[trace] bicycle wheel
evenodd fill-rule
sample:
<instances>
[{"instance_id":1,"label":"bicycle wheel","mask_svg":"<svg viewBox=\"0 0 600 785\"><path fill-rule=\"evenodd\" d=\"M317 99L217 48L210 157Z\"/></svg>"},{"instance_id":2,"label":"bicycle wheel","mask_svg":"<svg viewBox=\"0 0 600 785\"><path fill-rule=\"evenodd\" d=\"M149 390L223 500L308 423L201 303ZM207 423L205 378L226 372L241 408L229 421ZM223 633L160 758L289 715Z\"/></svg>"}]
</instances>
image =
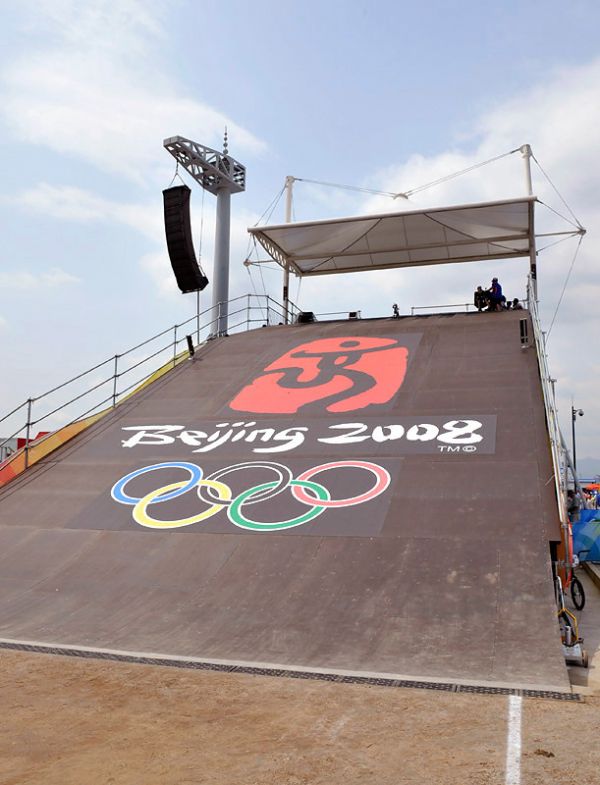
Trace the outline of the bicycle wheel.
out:
<instances>
[{"instance_id":1,"label":"bicycle wheel","mask_svg":"<svg viewBox=\"0 0 600 785\"><path fill-rule=\"evenodd\" d=\"M573 576L570 586L570 592L572 601L575 608L579 611L583 610L585 603L585 592L583 586L577 577Z\"/></svg>"}]
</instances>

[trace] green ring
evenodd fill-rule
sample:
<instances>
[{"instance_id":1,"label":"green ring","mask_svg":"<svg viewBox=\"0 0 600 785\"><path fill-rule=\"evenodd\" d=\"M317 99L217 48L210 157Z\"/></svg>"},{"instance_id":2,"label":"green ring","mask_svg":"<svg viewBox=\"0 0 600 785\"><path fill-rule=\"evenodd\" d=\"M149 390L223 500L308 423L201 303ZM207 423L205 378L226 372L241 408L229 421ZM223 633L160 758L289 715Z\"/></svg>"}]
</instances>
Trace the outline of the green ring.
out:
<instances>
[{"instance_id":1,"label":"green ring","mask_svg":"<svg viewBox=\"0 0 600 785\"><path fill-rule=\"evenodd\" d=\"M241 509L245 501L253 495L277 485L279 481L273 481L252 488L239 494L231 503L228 508L228 516L231 522L241 528L259 531L271 531L285 529L301 525L310 521L322 513L327 508L323 506L315 505L309 512L290 520L273 523L262 523L249 520L243 516ZM319 499L326 501L331 499L329 491L322 485L309 481L290 480L290 485L303 487L312 490Z\"/></svg>"}]
</instances>

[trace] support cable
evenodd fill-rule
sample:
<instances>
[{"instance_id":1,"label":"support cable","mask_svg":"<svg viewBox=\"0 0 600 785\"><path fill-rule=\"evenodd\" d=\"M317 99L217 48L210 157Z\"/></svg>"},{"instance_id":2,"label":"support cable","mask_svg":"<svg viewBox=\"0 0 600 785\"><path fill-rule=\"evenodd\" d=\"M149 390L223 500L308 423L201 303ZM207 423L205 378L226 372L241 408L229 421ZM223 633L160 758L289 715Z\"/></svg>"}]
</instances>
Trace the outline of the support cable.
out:
<instances>
[{"instance_id":1,"label":"support cable","mask_svg":"<svg viewBox=\"0 0 600 785\"><path fill-rule=\"evenodd\" d=\"M265 215L267 216L265 220L267 223L279 202L285 190L285 185L284 185L269 204L265 210L254 225L254 226L258 226L261 221Z\"/></svg>"},{"instance_id":2,"label":"support cable","mask_svg":"<svg viewBox=\"0 0 600 785\"><path fill-rule=\"evenodd\" d=\"M446 182L450 180L471 172L477 169L511 155L520 151L520 148L516 148L509 151L468 167L455 173L443 177L412 189L409 189L403 193L407 197L427 189Z\"/></svg>"},{"instance_id":3,"label":"support cable","mask_svg":"<svg viewBox=\"0 0 600 785\"><path fill-rule=\"evenodd\" d=\"M394 199L399 196L403 196L406 194L378 190L362 187L315 180L304 178L294 178L295 181L335 188L372 194L374 195L387 196Z\"/></svg>"},{"instance_id":4,"label":"support cable","mask_svg":"<svg viewBox=\"0 0 600 785\"><path fill-rule=\"evenodd\" d=\"M263 290L264 297L268 296L268 294L263 275L262 266L263 265L258 265L259 272Z\"/></svg>"},{"instance_id":5,"label":"support cable","mask_svg":"<svg viewBox=\"0 0 600 785\"><path fill-rule=\"evenodd\" d=\"M401 197L407 199L411 196L417 193L468 173L520 151L520 147L509 151L468 167L457 172L442 177L417 187L400 192L393 192L341 184L302 178L294 178L295 180L312 184L360 192L369 193L374 195L385 196L395 199Z\"/></svg>"},{"instance_id":6,"label":"support cable","mask_svg":"<svg viewBox=\"0 0 600 785\"><path fill-rule=\"evenodd\" d=\"M533 153L530 153L533 159L548 182L565 206L569 212L576 223L579 229L583 229L582 225L566 201L543 168Z\"/></svg>"},{"instance_id":7,"label":"support cable","mask_svg":"<svg viewBox=\"0 0 600 785\"><path fill-rule=\"evenodd\" d=\"M566 241L576 236L580 235L580 232L572 232L563 237L537 249L537 254L541 253L541 252Z\"/></svg>"},{"instance_id":8,"label":"support cable","mask_svg":"<svg viewBox=\"0 0 600 785\"><path fill-rule=\"evenodd\" d=\"M204 215L204 205L205 193L206 189L202 188L201 207L200 233L198 244L198 260L199 266L202 272L202 249L203 237Z\"/></svg>"},{"instance_id":9,"label":"support cable","mask_svg":"<svg viewBox=\"0 0 600 785\"><path fill-rule=\"evenodd\" d=\"M171 187L176 178L179 178L183 185L185 185L185 183L183 179L179 173L179 162L176 162L176 166L174 175L168 187L169 188Z\"/></svg>"},{"instance_id":10,"label":"support cable","mask_svg":"<svg viewBox=\"0 0 600 785\"><path fill-rule=\"evenodd\" d=\"M285 190L285 184L271 201L253 226L257 227L266 215L265 222L267 223L278 204ZM254 249L256 249L256 241L252 234L248 239L246 254L246 259L244 263L250 263L251 247L254 240Z\"/></svg>"},{"instance_id":11,"label":"support cable","mask_svg":"<svg viewBox=\"0 0 600 785\"><path fill-rule=\"evenodd\" d=\"M563 215L552 207L538 198L539 203L544 206L552 212L557 216L576 229L576 233L585 233L586 231L580 223L575 219L578 223L574 223L570 219Z\"/></svg>"},{"instance_id":12,"label":"support cable","mask_svg":"<svg viewBox=\"0 0 600 785\"><path fill-rule=\"evenodd\" d=\"M579 240L573 256L571 264L564 283L557 305L548 330L546 334L546 340L548 340L559 309L575 263L583 239L583 235L579 235Z\"/></svg>"},{"instance_id":13,"label":"support cable","mask_svg":"<svg viewBox=\"0 0 600 785\"><path fill-rule=\"evenodd\" d=\"M302 276L298 276L298 284L295 301L296 305L298 305L299 301L302 282L303 281L303 277Z\"/></svg>"},{"instance_id":14,"label":"support cable","mask_svg":"<svg viewBox=\"0 0 600 785\"><path fill-rule=\"evenodd\" d=\"M248 258L245 260L244 265L246 267L254 293L257 299L259 304L261 300L261 295L259 295L251 272L251 267L253 264L249 259L249 253ZM268 294L262 272L262 265L257 265L259 269L263 290L263 295L266 299L268 304ZM256 240L254 236L252 236L251 241L254 245L254 251L256 251ZM263 306L260 306L263 313L263 318L265 315L265 310ZM267 310L266 318L268 321L268 308Z\"/></svg>"},{"instance_id":15,"label":"support cable","mask_svg":"<svg viewBox=\"0 0 600 785\"><path fill-rule=\"evenodd\" d=\"M250 266L246 264L246 267L249 277L254 293L258 300L260 300L260 296L257 291L252 274L251 273Z\"/></svg>"}]
</instances>

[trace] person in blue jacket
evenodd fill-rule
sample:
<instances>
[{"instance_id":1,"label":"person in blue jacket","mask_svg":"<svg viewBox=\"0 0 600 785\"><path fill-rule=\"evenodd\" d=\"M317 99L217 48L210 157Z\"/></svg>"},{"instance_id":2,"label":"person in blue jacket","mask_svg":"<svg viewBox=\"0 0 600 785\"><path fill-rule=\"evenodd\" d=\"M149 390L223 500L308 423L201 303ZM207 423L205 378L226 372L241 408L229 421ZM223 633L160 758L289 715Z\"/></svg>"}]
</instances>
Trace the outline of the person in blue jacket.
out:
<instances>
[{"instance_id":1,"label":"person in blue jacket","mask_svg":"<svg viewBox=\"0 0 600 785\"><path fill-rule=\"evenodd\" d=\"M503 302L505 299L502 292L502 287L495 276L492 280L492 285L488 291L487 289L490 303L489 310L496 311L501 310Z\"/></svg>"}]
</instances>

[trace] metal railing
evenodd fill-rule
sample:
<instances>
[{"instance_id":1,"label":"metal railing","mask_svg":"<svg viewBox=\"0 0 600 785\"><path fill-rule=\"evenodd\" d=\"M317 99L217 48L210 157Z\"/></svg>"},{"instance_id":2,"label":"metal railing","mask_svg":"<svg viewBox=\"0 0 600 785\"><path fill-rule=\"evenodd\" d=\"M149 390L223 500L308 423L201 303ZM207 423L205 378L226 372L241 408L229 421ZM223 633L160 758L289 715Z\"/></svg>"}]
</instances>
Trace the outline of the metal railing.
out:
<instances>
[{"instance_id":1,"label":"metal railing","mask_svg":"<svg viewBox=\"0 0 600 785\"><path fill-rule=\"evenodd\" d=\"M550 374L545 342L545 336L542 330L534 288L529 275L527 289L527 301L532 323L534 341L536 348L548 431L551 451L553 473L560 524L564 543L568 544L569 534L569 523L567 513L567 505L566 484L562 469L563 465L561 459L564 441L561 434L554 394L553 379ZM569 559L569 549L565 548L566 558Z\"/></svg>"},{"instance_id":2,"label":"metal railing","mask_svg":"<svg viewBox=\"0 0 600 785\"><path fill-rule=\"evenodd\" d=\"M322 312L314 313L315 319L319 321L319 318L340 316L346 319L362 319L361 310L347 311L335 312ZM352 313L355 316L351 316Z\"/></svg>"},{"instance_id":3,"label":"metal railing","mask_svg":"<svg viewBox=\"0 0 600 785\"><path fill-rule=\"evenodd\" d=\"M442 309L464 309L468 312L470 309L474 309L474 305L471 303L461 303L457 304L436 305L426 306L411 306L411 316L415 314L417 311L428 310L438 311Z\"/></svg>"},{"instance_id":4,"label":"metal railing","mask_svg":"<svg viewBox=\"0 0 600 785\"><path fill-rule=\"evenodd\" d=\"M427 310L436 312L444 309L463 310L463 309L467 312L478 310L473 303L460 303L456 304L452 304L424 306L411 306L411 317L418 311L422 311ZM519 304L523 304L526 300L519 300Z\"/></svg>"},{"instance_id":5,"label":"metal railing","mask_svg":"<svg viewBox=\"0 0 600 785\"><path fill-rule=\"evenodd\" d=\"M164 330L119 354L114 355L39 395L32 396L0 418L0 428L12 430L11 434L0 441L0 450L20 437L24 442L25 468L29 463L29 451L33 442L37 441L36 432L67 426L107 409L114 407L162 368L173 367L188 355L187 344L188 335L195 336L196 347L209 339L220 337L217 331L223 303L220 303ZM246 294L226 302L229 312L229 333L249 330L258 324L266 326L285 323L285 310L283 305L268 295ZM300 311L295 304L289 302L290 318L295 319Z\"/></svg>"}]
</instances>

